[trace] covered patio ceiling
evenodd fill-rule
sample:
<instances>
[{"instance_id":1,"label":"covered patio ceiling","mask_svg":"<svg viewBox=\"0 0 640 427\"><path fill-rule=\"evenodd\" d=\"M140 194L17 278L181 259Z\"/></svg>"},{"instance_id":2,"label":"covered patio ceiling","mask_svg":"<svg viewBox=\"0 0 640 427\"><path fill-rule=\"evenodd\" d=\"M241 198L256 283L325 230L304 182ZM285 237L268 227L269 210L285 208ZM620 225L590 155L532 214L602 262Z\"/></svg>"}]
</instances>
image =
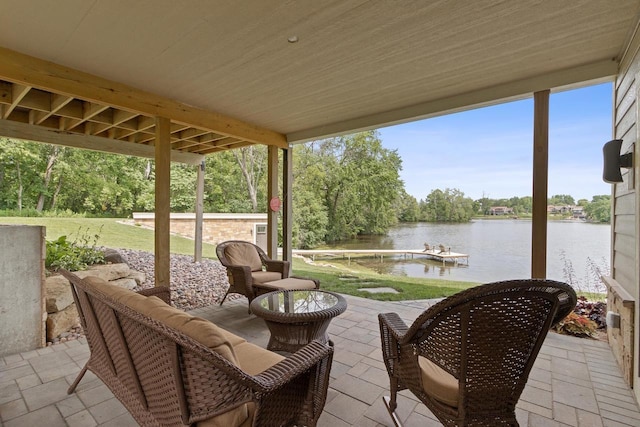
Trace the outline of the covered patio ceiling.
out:
<instances>
[{"instance_id":1,"label":"covered patio ceiling","mask_svg":"<svg viewBox=\"0 0 640 427\"><path fill-rule=\"evenodd\" d=\"M171 120L171 147L174 158L196 164L203 155L256 143L285 147L290 143L402 122L528 96L542 89L558 90L613 78L629 39L637 29L640 0L587 0L566 2L532 0L479 2L440 0L426 1L279 1L271 0L178 2L171 0L128 1L68 0L63 2L3 0L0 4L0 129L3 135L52 142L45 139L75 136L85 148L152 156L157 115Z\"/></svg>"}]
</instances>

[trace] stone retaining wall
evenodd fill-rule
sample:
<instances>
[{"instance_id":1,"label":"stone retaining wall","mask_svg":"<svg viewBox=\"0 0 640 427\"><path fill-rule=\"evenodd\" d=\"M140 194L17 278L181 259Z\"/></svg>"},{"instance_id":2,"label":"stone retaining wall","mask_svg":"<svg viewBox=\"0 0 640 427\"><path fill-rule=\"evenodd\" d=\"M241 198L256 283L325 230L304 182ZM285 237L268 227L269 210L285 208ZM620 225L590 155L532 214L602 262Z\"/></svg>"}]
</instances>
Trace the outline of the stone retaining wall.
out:
<instances>
[{"instance_id":1,"label":"stone retaining wall","mask_svg":"<svg viewBox=\"0 0 640 427\"><path fill-rule=\"evenodd\" d=\"M267 213L253 214L204 213L203 218L203 241L214 245L227 240L244 240L261 245L256 239L255 228L256 224L266 224L267 220ZM172 213L170 217L170 232L181 236L193 239L195 235L195 214L191 213ZM133 213L134 224L154 229L155 224L154 213Z\"/></svg>"},{"instance_id":2,"label":"stone retaining wall","mask_svg":"<svg viewBox=\"0 0 640 427\"><path fill-rule=\"evenodd\" d=\"M46 338L48 342L52 342L62 334L79 324L78 313L73 298L70 285L67 279L60 275L55 275L47 278L45 282L45 295L47 316L46 323ZM86 270L74 272L78 277L96 276L119 286L129 289L133 289L145 281L144 273L132 270L124 263L115 263L117 264L95 265Z\"/></svg>"},{"instance_id":3,"label":"stone retaining wall","mask_svg":"<svg viewBox=\"0 0 640 427\"><path fill-rule=\"evenodd\" d=\"M607 325L607 336L610 347L620 367L626 382L629 386L633 386L634 370L633 362L634 348L635 306L635 299L611 277L603 278L608 290L607 299L607 305L608 311L620 315L620 327L616 328L611 325Z\"/></svg>"}]
</instances>

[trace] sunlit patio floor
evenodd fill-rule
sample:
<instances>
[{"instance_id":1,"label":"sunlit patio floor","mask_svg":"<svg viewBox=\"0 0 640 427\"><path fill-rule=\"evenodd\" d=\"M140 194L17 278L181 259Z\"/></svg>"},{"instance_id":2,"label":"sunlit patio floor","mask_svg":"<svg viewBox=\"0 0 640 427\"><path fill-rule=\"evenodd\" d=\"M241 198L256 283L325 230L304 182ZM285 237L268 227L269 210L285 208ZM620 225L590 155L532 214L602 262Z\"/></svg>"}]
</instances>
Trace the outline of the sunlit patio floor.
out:
<instances>
[{"instance_id":1,"label":"sunlit patio floor","mask_svg":"<svg viewBox=\"0 0 640 427\"><path fill-rule=\"evenodd\" d=\"M640 414L630 389L625 383L608 346L603 342L558 335L551 333L544 344L518 406L518 419L521 426L640 426ZM88 357L88 348L83 339L46 348L0 358L0 427L45 425L49 427L64 426L133 426L137 425L125 409L93 374L87 373L74 395L67 395L66 390ZM327 427L354 426L393 426L380 397L388 393L388 379L381 357L377 313L395 311L409 323L429 305L429 300L397 303L373 301L346 295L348 310L331 322L330 334L335 344L335 353L327 402L318 425ZM239 298L227 302L221 307L215 306L194 310L193 314L209 319L224 328L262 346L266 346L269 334L263 320L247 313L247 299ZM399 400L399 415L406 426L435 426L440 425L425 407L405 390Z\"/></svg>"}]
</instances>

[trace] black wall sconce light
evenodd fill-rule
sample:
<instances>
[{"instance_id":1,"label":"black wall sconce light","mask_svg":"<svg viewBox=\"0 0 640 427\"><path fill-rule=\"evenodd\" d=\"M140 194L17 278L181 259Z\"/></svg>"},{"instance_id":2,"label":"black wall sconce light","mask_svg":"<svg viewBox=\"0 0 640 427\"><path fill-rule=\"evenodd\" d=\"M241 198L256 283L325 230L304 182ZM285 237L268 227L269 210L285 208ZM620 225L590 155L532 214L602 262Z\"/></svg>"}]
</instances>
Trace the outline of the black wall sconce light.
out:
<instances>
[{"instance_id":1,"label":"black wall sconce light","mask_svg":"<svg viewBox=\"0 0 640 427\"><path fill-rule=\"evenodd\" d=\"M604 161L603 168L603 180L608 183L618 183L623 182L621 171L621 168L633 168L633 152L629 152L621 155L620 152L623 140L619 139L608 141L603 147L603 157Z\"/></svg>"}]
</instances>

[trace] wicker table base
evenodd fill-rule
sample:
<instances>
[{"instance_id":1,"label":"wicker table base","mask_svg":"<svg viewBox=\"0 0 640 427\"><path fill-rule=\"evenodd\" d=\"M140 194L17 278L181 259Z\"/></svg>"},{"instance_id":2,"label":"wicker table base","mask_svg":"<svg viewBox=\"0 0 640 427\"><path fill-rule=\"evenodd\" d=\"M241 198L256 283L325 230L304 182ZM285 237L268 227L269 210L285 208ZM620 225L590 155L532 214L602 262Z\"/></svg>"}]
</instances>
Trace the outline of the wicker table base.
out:
<instances>
[{"instance_id":1,"label":"wicker table base","mask_svg":"<svg viewBox=\"0 0 640 427\"><path fill-rule=\"evenodd\" d=\"M318 340L324 343L329 341L327 330L331 320L346 310L347 304L343 297L332 292L317 290L287 290L271 292L260 296L254 299L251 304L251 311L257 316L263 318L271 334L267 349L274 351L294 352L313 340Z\"/></svg>"}]
</instances>

